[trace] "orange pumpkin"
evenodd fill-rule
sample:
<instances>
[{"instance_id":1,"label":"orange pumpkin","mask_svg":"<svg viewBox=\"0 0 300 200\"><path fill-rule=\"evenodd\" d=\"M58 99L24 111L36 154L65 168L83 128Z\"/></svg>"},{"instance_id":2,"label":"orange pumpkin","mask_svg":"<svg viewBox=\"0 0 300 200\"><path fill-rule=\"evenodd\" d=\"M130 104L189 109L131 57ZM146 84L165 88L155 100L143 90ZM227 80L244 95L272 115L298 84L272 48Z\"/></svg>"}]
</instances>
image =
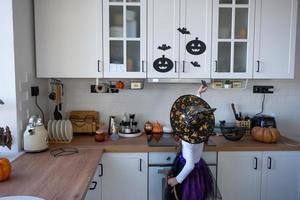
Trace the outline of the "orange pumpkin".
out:
<instances>
[{"instance_id":1,"label":"orange pumpkin","mask_svg":"<svg viewBox=\"0 0 300 200\"><path fill-rule=\"evenodd\" d=\"M163 129L160 123L158 122L154 123L153 122L153 126L152 133L162 133L163 131Z\"/></svg>"},{"instance_id":2,"label":"orange pumpkin","mask_svg":"<svg viewBox=\"0 0 300 200\"><path fill-rule=\"evenodd\" d=\"M11 166L10 161L6 158L0 158L0 182L9 179L9 178L11 174Z\"/></svg>"},{"instance_id":3,"label":"orange pumpkin","mask_svg":"<svg viewBox=\"0 0 300 200\"><path fill-rule=\"evenodd\" d=\"M280 131L279 133L278 129L270 127L271 128L255 127L251 130L251 133L255 140L266 143L275 143L279 140L280 136Z\"/></svg>"},{"instance_id":4,"label":"orange pumpkin","mask_svg":"<svg viewBox=\"0 0 300 200\"><path fill-rule=\"evenodd\" d=\"M115 86L116 86L116 88L120 89L124 89L125 85L122 81L118 81Z\"/></svg>"}]
</instances>

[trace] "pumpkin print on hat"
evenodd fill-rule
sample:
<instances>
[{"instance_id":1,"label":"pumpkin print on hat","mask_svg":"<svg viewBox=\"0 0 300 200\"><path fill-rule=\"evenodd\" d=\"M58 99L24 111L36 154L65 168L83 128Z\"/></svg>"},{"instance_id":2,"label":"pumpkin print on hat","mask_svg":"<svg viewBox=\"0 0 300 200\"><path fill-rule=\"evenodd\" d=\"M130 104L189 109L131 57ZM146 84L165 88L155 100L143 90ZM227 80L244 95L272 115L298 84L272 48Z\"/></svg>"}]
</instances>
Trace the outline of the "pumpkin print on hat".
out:
<instances>
[{"instance_id":1,"label":"pumpkin print on hat","mask_svg":"<svg viewBox=\"0 0 300 200\"><path fill-rule=\"evenodd\" d=\"M173 63L170 59L165 57L165 55L161 56L163 57L157 59L153 62L153 66L156 71L161 72L163 73L168 72L171 70L172 70L174 64Z\"/></svg>"},{"instance_id":2,"label":"pumpkin print on hat","mask_svg":"<svg viewBox=\"0 0 300 200\"><path fill-rule=\"evenodd\" d=\"M195 40L192 40L186 44L186 49L190 54L195 55L199 55L205 52L206 50L206 46L204 42L198 39L198 37L196 37Z\"/></svg>"}]
</instances>

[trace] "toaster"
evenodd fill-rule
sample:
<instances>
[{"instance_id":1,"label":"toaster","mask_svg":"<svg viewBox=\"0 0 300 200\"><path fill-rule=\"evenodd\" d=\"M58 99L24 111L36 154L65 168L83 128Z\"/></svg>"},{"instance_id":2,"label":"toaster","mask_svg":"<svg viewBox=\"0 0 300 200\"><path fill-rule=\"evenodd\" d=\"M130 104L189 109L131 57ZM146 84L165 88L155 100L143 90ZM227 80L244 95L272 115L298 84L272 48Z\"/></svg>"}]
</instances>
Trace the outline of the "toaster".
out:
<instances>
[{"instance_id":1,"label":"toaster","mask_svg":"<svg viewBox=\"0 0 300 200\"><path fill-rule=\"evenodd\" d=\"M276 122L274 117L265 115L257 115L259 116L255 116L251 118L251 128L259 126L257 127L271 127L276 128Z\"/></svg>"}]
</instances>

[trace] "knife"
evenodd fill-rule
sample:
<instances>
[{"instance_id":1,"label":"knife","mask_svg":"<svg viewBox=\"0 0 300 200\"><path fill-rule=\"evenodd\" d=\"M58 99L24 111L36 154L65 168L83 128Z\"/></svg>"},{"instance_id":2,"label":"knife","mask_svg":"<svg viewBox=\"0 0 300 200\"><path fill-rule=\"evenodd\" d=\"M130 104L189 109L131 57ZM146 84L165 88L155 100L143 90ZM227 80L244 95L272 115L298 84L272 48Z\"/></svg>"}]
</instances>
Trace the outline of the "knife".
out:
<instances>
[{"instance_id":1,"label":"knife","mask_svg":"<svg viewBox=\"0 0 300 200\"><path fill-rule=\"evenodd\" d=\"M237 115L234 103L231 103L231 106L236 120L239 120L238 113Z\"/></svg>"}]
</instances>

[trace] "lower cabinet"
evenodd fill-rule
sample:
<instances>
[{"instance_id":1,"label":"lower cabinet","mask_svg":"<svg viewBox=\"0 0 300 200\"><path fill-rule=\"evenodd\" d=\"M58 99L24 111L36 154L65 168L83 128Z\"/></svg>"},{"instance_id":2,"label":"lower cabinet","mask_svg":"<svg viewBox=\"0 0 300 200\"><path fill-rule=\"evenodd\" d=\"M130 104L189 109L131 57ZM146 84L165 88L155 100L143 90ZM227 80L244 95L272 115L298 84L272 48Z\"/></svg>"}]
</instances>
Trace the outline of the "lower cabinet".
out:
<instances>
[{"instance_id":1,"label":"lower cabinet","mask_svg":"<svg viewBox=\"0 0 300 200\"><path fill-rule=\"evenodd\" d=\"M102 186L102 164L99 164L95 172L91 182L87 193L85 197L85 200L101 200Z\"/></svg>"},{"instance_id":2,"label":"lower cabinet","mask_svg":"<svg viewBox=\"0 0 300 200\"><path fill-rule=\"evenodd\" d=\"M282 152L219 152L218 157L218 185L223 198L223 200L279 200L300 200L300 152Z\"/></svg>"},{"instance_id":3,"label":"lower cabinet","mask_svg":"<svg viewBox=\"0 0 300 200\"><path fill-rule=\"evenodd\" d=\"M102 182L102 200L118 200L122 199L135 200L147 200L147 185L148 163L148 158L147 153L105 153L102 158L103 171Z\"/></svg>"}]
</instances>

